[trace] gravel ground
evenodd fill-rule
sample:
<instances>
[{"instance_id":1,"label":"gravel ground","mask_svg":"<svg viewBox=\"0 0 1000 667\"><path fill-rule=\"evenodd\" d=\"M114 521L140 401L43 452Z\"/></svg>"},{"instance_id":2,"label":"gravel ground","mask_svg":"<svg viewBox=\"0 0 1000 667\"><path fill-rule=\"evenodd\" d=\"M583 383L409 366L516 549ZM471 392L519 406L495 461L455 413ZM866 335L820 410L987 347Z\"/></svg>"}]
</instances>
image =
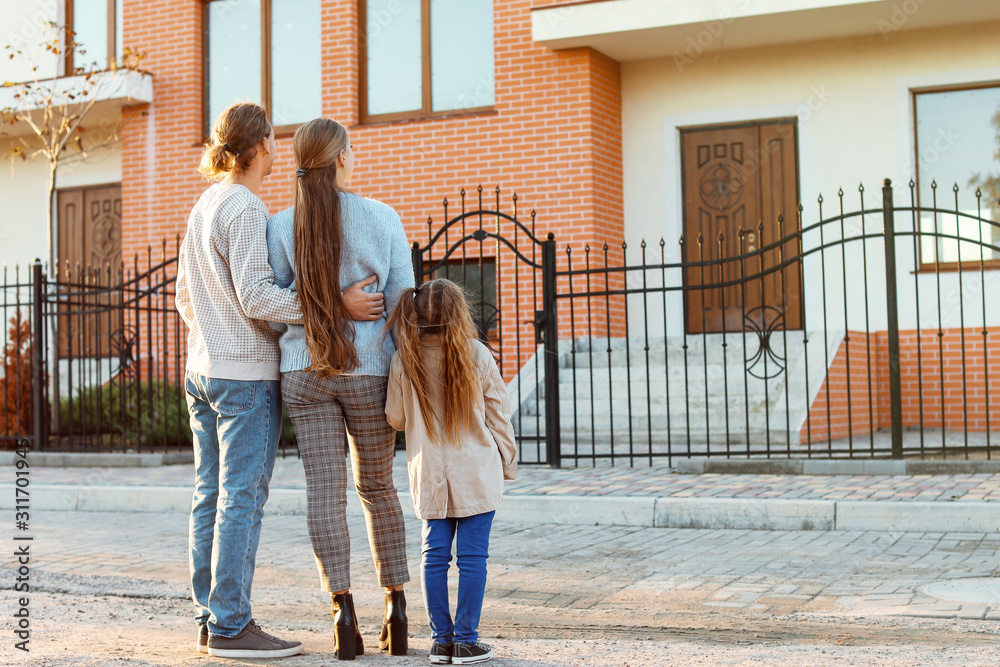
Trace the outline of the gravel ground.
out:
<instances>
[{"instance_id":1,"label":"gravel ground","mask_svg":"<svg viewBox=\"0 0 1000 667\"><path fill-rule=\"evenodd\" d=\"M1000 543L987 535L717 531L498 524L494 529L490 582L481 626L482 640L495 646L495 664L513 667L567 666L766 665L997 665L1000 629L994 607L933 600L919 590L929 582L998 575ZM304 641L306 654L281 660L223 660L197 654L187 590L185 554L186 517L168 514L41 512L32 514L31 653L14 650L13 627L14 596L8 587L3 599L0 664L62 666L118 665L183 666L280 664L295 667L334 665L328 598L318 589L303 516L286 516L265 520L254 590L254 614L268 631ZM372 571L361 518L350 519L354 591L364 636L373 649L382 601ZM425 665L430 641L417 584L407 587L412 647L407 658L368 653L355 662L359 665ZM407 523L411 573L416 576L419 529ZM13 557L0 560L0 574L6 586L15 576ZM12 513L0 512L0 524L11 525Z\"/></svg>"},{"instance_id":2,"label":"gravel ground","mask_svg":"<svg viewBox=\"0 0 1000 667\"><path fill-rule=\"evenodd\" d=\"M679 635L671 639L653 638L645 628L526 628L521 632L537 635L531 638L483 636L496 652L495 665L511 667L571 666L583 665L626 667L680 665L937 665L948 666L997 665L997 636L986 634L983 622L961 621L942 631L942 624L882 622L857 628L829 619L825 624L803 623L799 633L786 633L780 640L758 639L738 631L693 627L664 629ZM259 606L269 630L304 641L306 653L281 660L224 660L196 654L187 600L45 593L35 596L35 604L45 610L29 654L11 656L7 649L4 664L34 666L134 665L163 667L279 664L289 667L317 667L335 664L328 620L311 615L290 626L267 622L271 613L285 615L272 606ZM417 632L407 657L391 657L385 654L361 655L355 665L425 665L430 642L426 632ZM769 622L752 623L758 631L766 635ZM589 639L551 638L558 635L591 635ZM366 637L373 637L377 627L373 623L366 629ZM878 645L878 636L885 634L890 645ZM877 645L844 645L873 640ZM907 636L917 641L906 644Z\"/></svg>"}]
</instances>

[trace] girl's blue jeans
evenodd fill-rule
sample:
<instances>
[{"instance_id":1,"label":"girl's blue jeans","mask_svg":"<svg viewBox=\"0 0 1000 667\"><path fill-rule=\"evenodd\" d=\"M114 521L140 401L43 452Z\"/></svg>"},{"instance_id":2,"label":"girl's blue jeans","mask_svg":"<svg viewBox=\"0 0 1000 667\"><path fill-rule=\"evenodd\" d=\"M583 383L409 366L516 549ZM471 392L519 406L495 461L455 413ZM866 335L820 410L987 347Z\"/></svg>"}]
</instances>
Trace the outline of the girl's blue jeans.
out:
<instances>
[{"instance_id":1,"label":"girl's blue jeans","mask_svg":"<svg viewBox=\"0 0 1000 667\"><path fill-rule=\"evenodd\" d=\"M445 644L462 643L474 643L478 641L478 628L485 592L490 531L495 512L491 512L459 518L432 519L423 521L422 544L421 581L429 624L434 642ZM454 622L450 613L448 590L448 573L452 556L453 540L459 574L458 597Z\"/></svg>"}]
</instances>

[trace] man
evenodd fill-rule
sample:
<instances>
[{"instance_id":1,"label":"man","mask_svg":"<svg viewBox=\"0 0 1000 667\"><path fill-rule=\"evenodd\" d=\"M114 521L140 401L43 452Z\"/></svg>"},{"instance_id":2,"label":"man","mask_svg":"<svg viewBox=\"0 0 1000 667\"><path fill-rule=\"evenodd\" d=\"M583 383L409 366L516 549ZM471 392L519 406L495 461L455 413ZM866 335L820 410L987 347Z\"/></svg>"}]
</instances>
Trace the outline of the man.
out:
<instances>
[{"instance_id":1,"label":"man","mask_svg":"<svg viewBox=\"0 0 1000 667\"><path fill-rule=\"evenodd\" d=\"M192 209L178 262L176 305L189 328L186 391L194 442L196 478L190 523L190 571L198 626L198 650L221 658L274 658L295 655L302 650L301 642L284 640L265 632L252 618L250 598L262 517L282 423L278 337L265 321L301 323L301 314L294 292L276 287L267 261L266 230L269 212L258 196L265 177L270 174L276 151L273 131L262 106L246 102L232 105L220 114L198 170L213 183ZM344 295L353 318L377 319L382 309L382 294L366 294L360 288L374 279L353 285Z\"/></svg>"}]
</instances>

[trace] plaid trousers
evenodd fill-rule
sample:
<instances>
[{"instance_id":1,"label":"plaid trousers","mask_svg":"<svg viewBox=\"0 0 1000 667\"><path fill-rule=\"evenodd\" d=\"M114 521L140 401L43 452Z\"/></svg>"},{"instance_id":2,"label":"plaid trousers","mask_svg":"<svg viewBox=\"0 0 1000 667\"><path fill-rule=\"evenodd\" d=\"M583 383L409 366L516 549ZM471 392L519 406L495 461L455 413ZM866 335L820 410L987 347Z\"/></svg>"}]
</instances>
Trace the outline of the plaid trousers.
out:
<instances>
[{"instance_id":1,"label":"plaid trousers","mask_svg":"<svg viewBox=\"0 0 1000 667\"><path fill-rule=\"evenodd\" d=\"M346 514L346 487L345 426L352 436L351 454L355 485L365 513L369 542L380 585L385 588L409 582L405 545L405 528L400 504L392 475L396 431L387 423L384 411L388 378L379 376L347 375L325 379L306 371L292 371L282 375L282 397L295 429L307 485L307 525L323 591L333 592L350 589L350 544Z\"/></svg>"}]
</instances>

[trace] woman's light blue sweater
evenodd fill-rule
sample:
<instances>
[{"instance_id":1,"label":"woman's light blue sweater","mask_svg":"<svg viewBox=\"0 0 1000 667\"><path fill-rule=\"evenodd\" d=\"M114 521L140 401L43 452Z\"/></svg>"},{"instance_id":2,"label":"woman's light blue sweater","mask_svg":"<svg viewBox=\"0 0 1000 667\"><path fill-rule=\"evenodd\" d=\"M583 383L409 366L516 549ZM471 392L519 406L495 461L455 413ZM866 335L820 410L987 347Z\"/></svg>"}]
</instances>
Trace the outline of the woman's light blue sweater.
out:
<instances>
[{"instance_id":1,"label":"woman's light blue sweater","mask_svg":"<svg viewBox=\"0 0 1000 667\"><path fill-rule=\"evenodd\" d=\"M351 193L341 192L343 230L340 275L340 285L331 285L329 289L342 289L375 274L378 280L364 289L372 292L383 291L385 300L385 314L378 321L354 321L354 343L358 354L359 366L347 372L360 375L387 376L395 348L392 336L384 334L383 326L405 288L414 286L411 252L398 214L386 204ZM289 208L276 214L269 220L267 228L268 261L275 275L275 285L295 289L293 215L293 209ZM272 323L272 327L281 332L280 341L281 358L280 369L282 373L305 369L311 365L311 358L307 350L303 326Z\"/></svg>"}]
</instances>

